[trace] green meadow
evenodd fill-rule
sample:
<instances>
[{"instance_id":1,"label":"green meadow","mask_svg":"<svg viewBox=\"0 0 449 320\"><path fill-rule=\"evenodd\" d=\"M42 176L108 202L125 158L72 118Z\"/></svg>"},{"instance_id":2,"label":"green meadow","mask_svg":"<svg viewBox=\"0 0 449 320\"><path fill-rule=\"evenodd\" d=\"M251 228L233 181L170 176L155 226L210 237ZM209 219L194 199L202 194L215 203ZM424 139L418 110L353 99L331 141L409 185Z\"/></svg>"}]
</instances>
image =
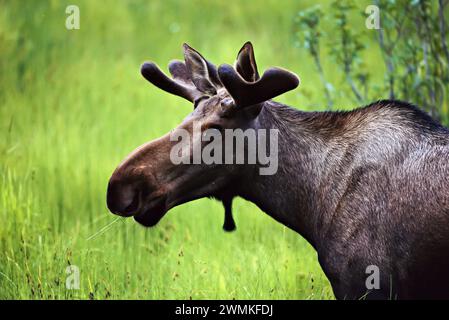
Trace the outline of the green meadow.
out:
<instances>
[{"instance_id":1,"label":"green meadow","mask_svg":"<svg viewBox=\"0 0 449 320\"><path fill-rule=\"evenodd\" d=\"M303 110L326 110L320 82L311 58L293 45L292 32L293 17L297 11L312 5L315 1L173 1L86 1L11 1L0 0L0 299L333 299L332 290L318 263L315 251L302 237L276 222L252 204L241 200L233 202L237 231L230 233L222 231L223 211L220 203L205 198L172 209L156 227L147 229L130 219L119 218L109 213L106 206L106 188L109 177L121 160L136 147L171 130L191 111L193 105L152 86L142 78L138 70L144 60L153 60L165 70L170 59L182 59L181 45L185 41L216 64L233 62L240 47L248 40L252 40L260 72L271 66L281 66L297 73L301 79L300 88L276 99ZM65 9L71 3L80 7L80 30L67 30ZM380 78L384 69L379 52L368 50L367 65L376 69ZM66 288L69 266L79 269L79 289ZM338 82L342 75L324 55L323 64L331 80ZM346 109L357 106L352 102L339 97L336 104Z\"/></svg>"}]
</instances>

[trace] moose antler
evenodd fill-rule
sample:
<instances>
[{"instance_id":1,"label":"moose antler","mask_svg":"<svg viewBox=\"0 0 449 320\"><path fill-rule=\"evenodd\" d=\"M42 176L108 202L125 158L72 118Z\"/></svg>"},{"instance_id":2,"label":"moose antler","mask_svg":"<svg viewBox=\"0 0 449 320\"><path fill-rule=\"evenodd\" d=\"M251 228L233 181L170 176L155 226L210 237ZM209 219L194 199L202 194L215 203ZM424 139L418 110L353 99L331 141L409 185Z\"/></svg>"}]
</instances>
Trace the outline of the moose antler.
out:
<instances>
[{"instance_id":1,"label":"moose antler","mask_svg":"<svg viewBox=\"0 0 449 320\"><path fill-rule=\"evenodd\" d=\"M219 67L218 72L220 80L233 99L237 107L245 107L263 102L273 98L286 92L295 89L299 84L300 80L295 74L286 70L279 68L271 68L265 71L261 78L254 82L249 82L243 79L235 69L230 65L224 64Z\"/></svg>"},{"instance_id":2,"label":"moose antler","mask_svg":"<svg viewBox=\"0 0 449 320\"><path fill-rule=\"evenodd\" d=\"M164 74L155 63L151 62L145 62L141 67L141 74L150 82L161 89L170 93L184 98L192 102L202 94L193 86L188 84L184 77L182 82L171 79ZM175 77L181 77L182 71L178 61L170 64L170 70ZM176 70L179 73L175 73Z\"/></svg>"},{"instance_id":3,"label":"moose antler","mask_svg":"<svg viewBox=\"0 0 449 320\"><path fill-rule=\"evenodd\" d=\"M170 73L175 81L179 81L184 82L184 83L190 85L188 86L193 86L193 83L190 75L184 62L179 60L173 60L169 62L168 68Z\"/></svg>"},{"instance_id":4,"label":"moose antler","mask_svg":"<svg viewBox=\"0 0 449 320\"><path fill-rule=\"evenodd\" d=\"M169 70L174 79L171 79L164 74L154 62L145 62L141 68L142 75L150 82L161 89L170 93L184 98L192 102L205 94L215 95L218 88L224 86L232 97L236 106L241 108L261 103L296 88L299 84L299 78L293 73L280 68L270 68L259 78L252 44L247 41L239 52L236 63L236 69L230 65L226 64L221 65L218 69L198 52L186 44L183 45L185 62L176 60L169 63Z\"/></svg>"},{"instance_id":5,"label":"moose antler","mask_svg":"<svg viewBox=\"0 0 449 320\"><path fill-rule=\"evenodd\" d=\"M169 63L169 70L174 79L171 79L164 74L155 63L151 62L144 63L141 68L141 74L150 82L161 89L175 95L177 95L193 102L205 93L215 95L217 88L222 86L215 66L207 60L197 51L186 44L183 45L185 62L174 60Z\"/></svg>"}]
</instances>

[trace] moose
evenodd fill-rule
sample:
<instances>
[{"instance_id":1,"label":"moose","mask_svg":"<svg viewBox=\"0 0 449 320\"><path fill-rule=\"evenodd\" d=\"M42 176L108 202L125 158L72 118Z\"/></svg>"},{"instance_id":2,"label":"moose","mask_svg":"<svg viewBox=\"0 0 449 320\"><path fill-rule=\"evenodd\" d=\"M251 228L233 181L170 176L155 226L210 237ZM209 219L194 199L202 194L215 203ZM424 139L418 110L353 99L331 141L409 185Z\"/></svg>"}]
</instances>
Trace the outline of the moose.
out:
<instances>
[{"instance_id":1,"label":"moose","mask_svg":"<svg viewBox=\"0 0 449 320\"><path fill-rule=\"evenodd\" d=\"M201 124L201 130L250 129L278 129L278 171L272 175L260 175L257 170L260 164L216 164L174 165L168 156L174 143L167 134L136 149L114 171L109 181L107 192L107 206L113 214L133 218L145 227L155 226L170 208L206 196L222 201L225 209L224 230L236 229L232 214L232 200L237 196L252 202L273 218L303 236L316 250L319 262L331 285L336 299L447 299L449 293L449 131L423 111L408 103L394 100L380 100L369 105L349 111L305 112L270 100L299 86L299 78L293 73L281 68L269 68L259 77L252 44L247 41L238 53L234 66L223 64L217 67L188 45L183 45L184 61L173 60L169 65L170 79L155 63L147 62L141 66L142 77L161 89L194 103L194 109L178 127L190 131L194 122ZM374 265L378 271L378 286L367 287L367 269Z\"/></svg>"}]
</instances>

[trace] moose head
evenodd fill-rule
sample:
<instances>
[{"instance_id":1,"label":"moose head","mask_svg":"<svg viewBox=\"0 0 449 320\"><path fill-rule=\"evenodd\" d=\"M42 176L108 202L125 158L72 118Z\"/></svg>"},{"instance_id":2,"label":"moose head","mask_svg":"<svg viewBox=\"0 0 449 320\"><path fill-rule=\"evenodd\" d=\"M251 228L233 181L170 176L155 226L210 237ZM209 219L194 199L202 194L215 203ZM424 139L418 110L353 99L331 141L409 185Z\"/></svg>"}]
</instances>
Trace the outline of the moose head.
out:
<instances>
[{"instance_id":1,"label":"moose head","mask_svg":"<svg viewBox=\"0 0 449 320\"><path fill-rule=\"evenodd\" d=\"M218 69L195 50L186 44L183 45L185 61L171 61L168 68L173 78L167 77L153 62L145 62L140 69L143 77L156 86L163 90L193 102L194 109L174 131L181 130L192 133L196 125L202 134L207 131L222 132L227 129L236 129L261 128L258 118L267 101L297 87L299 83L298 77L291 72L278 68L269 68L260 78L257 68L251 43L247 41L239 52L234 67L224 63ZM237 187L242 179L250 179L259 164L212 164L201 161L195 164L173 163L170 155L177 142L170 138L170 132L160 138L140 146L128 156L116 169L110 179L107 192L107 205L112 213L126 217L133 216L136 221L145 226L154 226L169 209L186 202L205 197L213 197L223 201L225 209L225 218L224 229L228 231L235 229L231 211L232 200L237 194ZM192 142L189 156L192 155L195 142ZM208 141L200 141L201 146L207 145Z\"/></svg>"}]
</instances>

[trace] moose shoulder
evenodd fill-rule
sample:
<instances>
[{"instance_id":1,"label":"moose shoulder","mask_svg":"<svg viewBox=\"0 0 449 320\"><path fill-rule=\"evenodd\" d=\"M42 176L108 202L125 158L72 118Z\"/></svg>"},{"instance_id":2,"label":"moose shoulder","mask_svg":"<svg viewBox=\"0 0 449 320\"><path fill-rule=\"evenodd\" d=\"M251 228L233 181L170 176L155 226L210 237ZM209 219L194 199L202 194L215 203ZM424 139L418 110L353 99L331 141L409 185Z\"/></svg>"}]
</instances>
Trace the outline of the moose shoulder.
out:
<instances>
[{"instance_id":1,"label":"moose shoulder","mask_svg":"<svg viewBox=\"0 0 449 320\"><path fill-rule=\"evenodd\" d=\"M240 51L234 66L221 65L218 69L190 46L184 45L185 62L174 61L168 66L173 78L168 78L154 63L145 63L141 70L144 77L159 88L193 102L194 110L176 129L191 132L198 123L202 131L213 130L220 132L231 129L277 130L278 134L278 170L274 175L259 174L261 163L175 165L170 159L170 151L175 143L168 134L138 148L121 163L110 178L107 195L107 204L112 213L132 217L145 226L154 226L170 208L203 197L213 197L223 201L225 208L225 231L235 229L231 210L233 197L241 197L254 203L276 220L296 231L309 241L317 251L320 264L331 283L336 297L342 299L388 299L449 298L449 131L416 107L400 101L378 101L368 106L347 112L303 112L270 100L298 86L299 80L292 72L272 67L260 77L256 66L252 44L246 43ZM375 288L366 287L367 271L374 265L380 278Z\"/></svg>"}]
</instances>

